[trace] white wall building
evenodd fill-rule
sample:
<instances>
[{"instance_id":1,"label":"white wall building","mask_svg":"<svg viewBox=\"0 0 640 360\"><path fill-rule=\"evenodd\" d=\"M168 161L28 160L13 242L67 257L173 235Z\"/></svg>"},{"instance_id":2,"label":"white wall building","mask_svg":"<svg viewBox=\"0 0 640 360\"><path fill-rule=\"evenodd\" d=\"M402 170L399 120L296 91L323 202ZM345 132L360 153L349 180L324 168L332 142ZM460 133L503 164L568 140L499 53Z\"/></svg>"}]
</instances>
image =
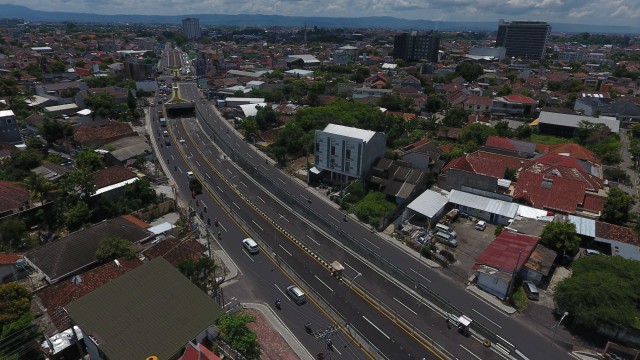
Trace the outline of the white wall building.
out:
<instances>
[{"instance_id":1,"label":"white wall building","mask_svg":"<svg viewBox=\"0 0 640 360\"><path fill-rule=\"evenodd\" d=\"M386 136L384 133L333 124L329 124L322 130L316 130L315 135L315 160L314 165L317 172L325 170L331 172L331 177L340 176L345 176L348 178L361 178L368 172L371 167L380 157L384 156L386 145Z\"/></svg>"},{"instance_id":2,"label":"white wall building","mask_svg":"<svg viewBox=\"0 0 640 360\"><path fill-rule=\"evenodd\" d=\"M188 39L197 39L201 37L201 31L198 18L187 18L182 20L182 27L184 36Z\"/></svg>"}]
</instances>

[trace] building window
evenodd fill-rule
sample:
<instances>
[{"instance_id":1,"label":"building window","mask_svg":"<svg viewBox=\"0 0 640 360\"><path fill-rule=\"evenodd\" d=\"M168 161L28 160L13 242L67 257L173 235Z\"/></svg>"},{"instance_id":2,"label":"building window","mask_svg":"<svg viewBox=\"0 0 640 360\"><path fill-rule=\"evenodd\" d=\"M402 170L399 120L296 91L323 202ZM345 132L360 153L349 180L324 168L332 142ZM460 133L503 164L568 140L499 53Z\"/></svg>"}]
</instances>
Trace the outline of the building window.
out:
<instances>
[{"instance_id":1,"label":"building window","mask_svg":"<svg viewBox=\"0 0 640 360\"><path fill-rule=\"evenodd\" d=\"M335 146L331 146L331 154L332 156L335 155Z\"/></svg>"},{"instance_id":2,"label":"building window","mask_svg":"<svg viewBox=\"0 0 640 360\"><path fill-rule=\"evenodd\" d=\"M11 124L12 123L12 119L11 118L7 118L7 124Z\"/></svg>"},{"instance_id":3,"label":"building window","mask_svg":"<svg viewBox=\"0 0 640 360\"><path fill-rule=\"evenodd\" d=\"M319 151L320 147L320 143L316 143L315 146L315 150L318 151Z\"/></svg>"},{"instance_id":4,"label":"building window","mask_svg":"<svg viewBox=\"0 0 640 360\"><path fill-rule=\"evenodd\" d=\"M345 155L347 159L350 159L351 158L350 154L351 156L351 151L352 150L348 149L347 148L346 153Z\"/></svg>"}]
</instances>

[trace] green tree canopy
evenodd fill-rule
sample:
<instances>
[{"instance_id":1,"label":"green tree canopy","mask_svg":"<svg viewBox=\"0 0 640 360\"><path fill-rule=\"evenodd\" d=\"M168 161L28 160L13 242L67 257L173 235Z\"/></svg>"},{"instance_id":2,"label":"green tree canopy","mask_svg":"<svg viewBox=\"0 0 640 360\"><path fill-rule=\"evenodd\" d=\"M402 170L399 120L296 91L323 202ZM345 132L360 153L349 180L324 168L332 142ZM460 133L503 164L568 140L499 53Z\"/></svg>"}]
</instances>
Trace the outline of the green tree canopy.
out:
<instances>
[{"instance_id":1,"label":"green tree canopy","mask_svg":"<svg viewBox=\"0 0 640 360\"><path fill-rule=\"evenodd\" d=\"M278 120L277 112L270 106L257 106L257 112L255 118L255 120L259 129L264 130L268 129L268 128L277 124Z\"/></svg>"},{"instance_id":2,"label":"green tree canopy","mask_svg":"<svg viewBox=\"0 0 640 360\"><path fill-rule=\"evenodd\" d=\"M217 324L223 337L231 346L233 348L241 353L249 359L258 359L260 356L260 347L256 335L245 325L255 321L255 317L251 315L240 313L226 313L217 320Z\"/></svg>"},{"instance_id":3,"label":"green tree canopy","mask_svg":"<svg viewBox=\"0 0 640 360\"><path fill-rule=\"evenodd\" d=\"M463 77L467 82L472 82L479 78L484 72L483 68L480 64L474 63L467 61L463 61L457 65L455 73L459 76Z\"/></svg>"},{"instance_id":4,"label":"green tree canopy","mask_svg":"<svg viewBox=\"0 0 640 360\"><path fill-rule=\"evenodd\" d=\"M568 222L549 222L544 228L540 238L541 243L552 249L562 253L568 252L569 253L575 252L579 245L580 239L576 232L575 224Z\"/></svg>"},{"instance_id":5,"label":"green tree canopy","mask_svg":"<svg viewBox=\"0 0 640 360\"><path fill-rule=\"evenodd\" d=\"M133 249L130 241L125 239L113 236L108 236L101 240L98 248L96 251L96 256L97 260L103 263L122 257L129 259L135 258L135 250Z\"/></svg>"},{"instance_id":6,"label":"green tree canopy","mask_svg":"<svg viewBox=\"0 0 640 360\"><path fill-rule=\"evenodd\" d=\"M9 218L0 222L0 249L4 251L12 251L17 249L20 245L23 238L27 236L27 228L24 222L19 218Z\"/></svg>"},{"instance_id":7,"label":"green tree canopy","mask_svg":"<svg viewBox=\"0 0 640 360\"><path fill-rule=\"evenodd\" d=\"M480 123L476 122L465 127L463 129L458 142L464 143L473 142L478 146L483 146L486 142L488 137L492 135L497 135L496 129L490 126Z\"/></svg>"},{"instance_id":8,"label":"green tree canopy","mask_svg":"<svg viewBox=\"0 0 640 360\"><path fill-rule=\"evenodd\" d=\"M39 127L39 131L42 136L47 142L51 143L57 140L65 138L71 136L73 133L73 128L70 124L62 123L55 119L52 120L47 117L45 117L43 121Z\"/></svg>"},{"instance_id":9,"label":"green tree canopy","mask_svg":"<svg viewBox=\"0 0 640 360\"><path fill-rule=\"evenodd\" d=\"M30 310L31 292L23 286L13 282L0 285L0 329L9 324L19 319L22 315Z\"/></svg>"},{"instance_id":10,"label":"green tree canopy","mask_svg":"<svg viewBox=\"0 0 640 360\"><path fill-rule=\"evenodd\" d=\"M553 295L559 310L568 312L590 328L607 327L612 328L631 327L640 328L640 266L640 262L623 258L619 256L604 256L596 256L584 257L574 261L572 265L573 275L558 284Z\"/></svg>"},{"instance_id":11,"label":"green tree canopy","mask_svg":"<svg viewBox=\"0 0 640 360\"><path fill-rule=\"evenodd\" d=\"M355 211L356 216L363 221L373 226L378 226L380 221L383 216L395 209L395 205L391 202L387 201L384 194L379 192L370 192L365 196L363 200L357 203Z\"/></svg>"},{"instance_id":12,"label":"green tree canopy","mask_svg":"<svg viewBox=\"0 0 640 360\"><path fill-rule=\"evenodd\" d=\"M430 94L427 98L426 105L426 110L431 113L439 112L445 108L446 108L447 104L447 100L440 94L432 93L434 94Z\"/></svg>"},{"instance_id":13,"label":"green tree canopy","mask_svg":"<svg viewBox=\"0 0 640 360\"><path fill-rule=\"evenodd\" d=\"M459 108L454 108L449 110L445 116L442 121L444 126L451 127L462 128L468 121L468 113L466 110Z\"/></svg>"},{"instance_id":14,"label":"green tree canopy","mask_svg":"<svg viewBox=\"0 0 640 360\"><path fill-rule=\"evenodd\" d=\"M217 267L213 259L205 256L202 256L196 260L184 260L178 264L178 269L197 286L202 290L206 292L210 284L212 284L212 276Z\"/></svg>"},{"instance_id":15,"label":"green tree canopy","mask_svg":"<svg viewBox=\"0 0 640 360\"><path fill-rule=\"evenodd\" d=\"M608 196L605 202L603 213L600 220L610 223L620 225L625 225L629 220L631 207L635 204L635 200L632 196L617 188L611 188L609 191Z\"/></svg>"}]
</instances>

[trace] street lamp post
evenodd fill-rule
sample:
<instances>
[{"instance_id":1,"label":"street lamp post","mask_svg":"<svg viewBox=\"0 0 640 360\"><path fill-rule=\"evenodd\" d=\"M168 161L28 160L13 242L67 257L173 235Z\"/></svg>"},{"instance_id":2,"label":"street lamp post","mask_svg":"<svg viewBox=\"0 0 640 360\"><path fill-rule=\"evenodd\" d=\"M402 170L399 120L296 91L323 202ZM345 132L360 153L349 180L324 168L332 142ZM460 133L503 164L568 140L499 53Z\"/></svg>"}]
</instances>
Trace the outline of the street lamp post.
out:
<instances>
[{"instance_id":1,"label":"street lamp post","mask_svg":"<svg viewBox=\"0 0 640 360\"><path fill-rule=\"evenodd\" d=\"M558 328L561 324L565 317L569 315L569 313L565 311L562 316L558 323L558 324L555 325L554 328L552 340L552 342L555 341L555 336Z\"/></svg>"},{"instance_id":2,"label":"street lamp post","mask_svg":"<svg viewBox=\"0 0 640 360\"><path fill-rule=\"evenodd\" d=\"M352 289L353 285L353 284L358 277L363 275L362 274L362 273L359 272L355 277L351 279L350 285L350 289Z\"/></svg>"}]
</instances>

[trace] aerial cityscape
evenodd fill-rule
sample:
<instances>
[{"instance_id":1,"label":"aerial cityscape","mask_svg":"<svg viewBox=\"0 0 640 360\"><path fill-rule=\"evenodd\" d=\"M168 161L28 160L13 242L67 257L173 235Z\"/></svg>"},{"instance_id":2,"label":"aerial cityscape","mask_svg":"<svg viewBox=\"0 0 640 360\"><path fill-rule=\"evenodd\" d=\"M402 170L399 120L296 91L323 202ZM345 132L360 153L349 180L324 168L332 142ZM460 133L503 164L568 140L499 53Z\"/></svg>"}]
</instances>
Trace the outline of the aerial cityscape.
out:
<instances>
[{"instance_id":1,"label":"aerial cityscape","mask_svg":"<svg viewBox=\"0 0 640 360\"><path fill-rule=\"evenodd\" d=\"M27 2L0 3L0 330L0 359L210 360L219 359L640 359L640 203L638 198L640 141L640 3L633 1L416 1L124 2Z\"/></svg>"}]
</instances>

